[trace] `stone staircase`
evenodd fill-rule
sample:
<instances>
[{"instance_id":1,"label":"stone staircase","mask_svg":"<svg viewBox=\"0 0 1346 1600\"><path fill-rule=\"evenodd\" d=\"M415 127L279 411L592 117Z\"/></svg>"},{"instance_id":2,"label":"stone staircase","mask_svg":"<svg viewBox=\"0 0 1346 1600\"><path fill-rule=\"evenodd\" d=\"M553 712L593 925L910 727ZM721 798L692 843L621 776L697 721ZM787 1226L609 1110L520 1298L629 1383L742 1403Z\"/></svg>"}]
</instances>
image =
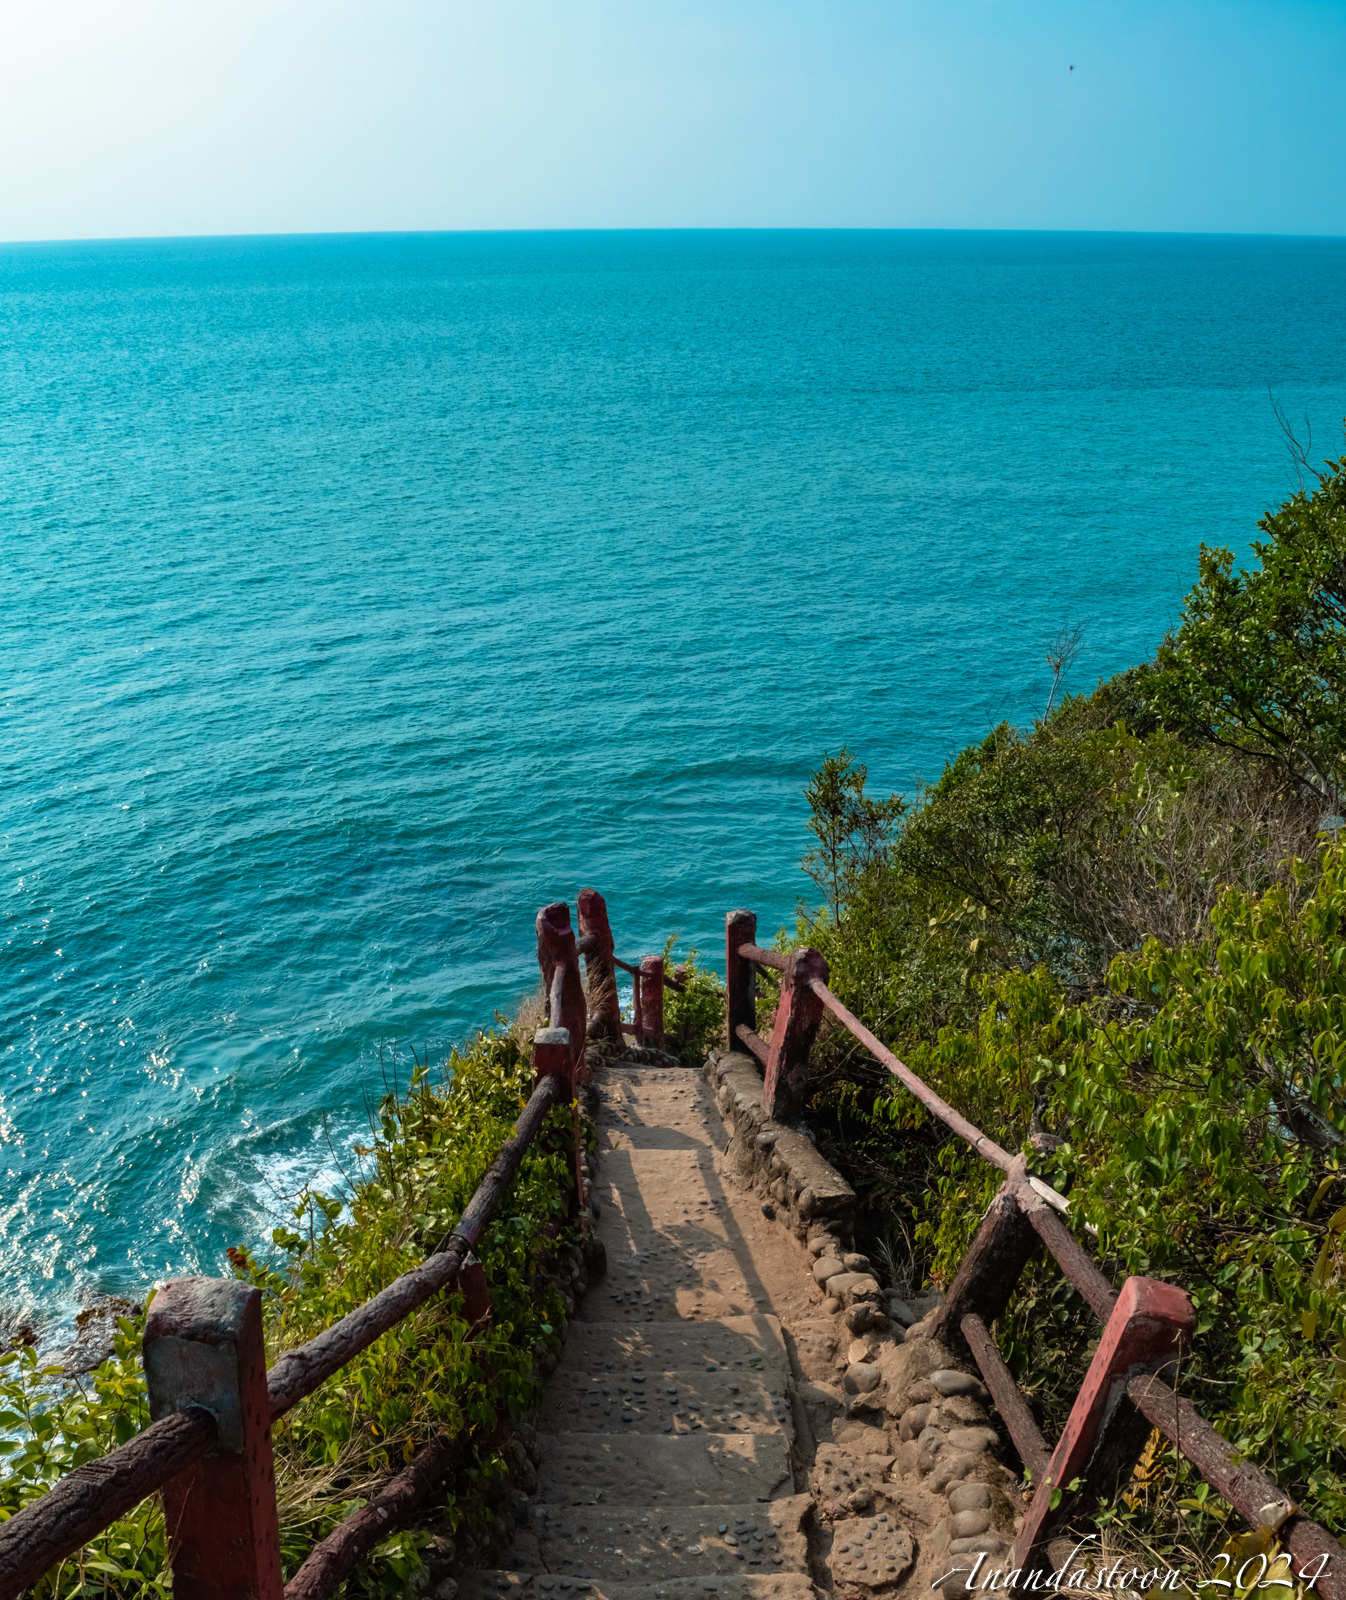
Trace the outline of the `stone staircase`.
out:
<instances>
[{"instance_id":1,"label":"stone staircase","mask_svg":"<svg viewBox=\"0 0 1346 1600\"><path fill-rule=\"evenodd\" d=\"M743 1056L708 1062L706 1077L685 1070L617 1064L596 1073L600 1156L593 1189L608 1270L580 1303L536 1424L537 1487L500 1567L457 1574L462 1600L494 1600L520 1590L624 1600L812 1600L817 1592L864 1600L898 1591L927 1593L953 1543L1003 1549L1013 1512L974 1379L957 1372L919 1327L907 1335L874 1303L859 1317L815 1278L816 1261L850 1254L845 1220L811 1224L800 1216L829 1172L836 1195L846 1188L809 1145L798 1176L762 1165L782 1136L754 1105ZM922 1399L931 1372L961 1394L945 1427L961 1428L964 1446L979 1420L984 1439L934 1495L921 1484L940 1452L939 1406ZM840 1295L878 1287L852 1256ZM974 1510L954 1530L946 1489ZM898 1459L918 1420L923 1457ZM736 1073L733 1102L726 1111L725 1074Z\"/></svg>"}]
</instances>

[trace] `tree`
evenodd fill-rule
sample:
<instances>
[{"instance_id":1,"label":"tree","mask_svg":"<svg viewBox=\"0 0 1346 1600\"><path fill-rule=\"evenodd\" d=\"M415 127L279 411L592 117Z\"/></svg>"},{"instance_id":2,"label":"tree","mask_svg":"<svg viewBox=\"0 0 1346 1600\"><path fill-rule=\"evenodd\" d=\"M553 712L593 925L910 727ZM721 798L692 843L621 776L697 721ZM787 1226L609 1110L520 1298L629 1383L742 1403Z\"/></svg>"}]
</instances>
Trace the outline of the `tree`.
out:
<instances>
[{"instance_id":1,"label":"tree","mask_svg":"<svg viewBox=\"0 0 1346 1600\"><path fill-rule=\"evenodd\" d=\"M826 897L834 922L840 923L842 911L862 873L885 857L892 843L895 823L906 813L907 803L896 794L879 801L865 794L868 767L855 761L845 746L835 755L826 754L804 791L811 813L807 826L819 843L805 854L800 863Z\"/></svg>"},{"instance_id":2,"label":"tree","mask_svg":"<svg viewBox=\"0 0 1346 1600\"><path fill-rule=\"evenodd\" d=\"M1187 599L1182 626L1159 650L1152 691L1155 711L1190 734L1268 762L1293 784L1310 788L1331 812L1339 811L1346 763L1346 460L1328 461L1313 490L1301 489L1258 525L1269 537L1253 544L1260 567L1235 573L1230 550L1201 546L1199 581Z\"/></svg>"}]
</instances>

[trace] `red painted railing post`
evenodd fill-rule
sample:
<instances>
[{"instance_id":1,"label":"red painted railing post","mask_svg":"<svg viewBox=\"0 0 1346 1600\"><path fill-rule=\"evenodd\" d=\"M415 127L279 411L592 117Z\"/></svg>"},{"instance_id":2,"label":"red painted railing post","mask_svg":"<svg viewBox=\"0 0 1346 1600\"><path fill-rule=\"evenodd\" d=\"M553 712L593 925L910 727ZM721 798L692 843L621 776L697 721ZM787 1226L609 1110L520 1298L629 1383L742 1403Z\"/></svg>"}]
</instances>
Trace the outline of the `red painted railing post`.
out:
<instances>
[{"instance_id":1,"label":"red painted railing post","mask_svg":"<svg viewBox=\"0 0 1346 1600\"><path fill-rule=\"evenodd\" d=\"M1045 1560L1044 1546L1055 1529L1111 1486L1107 1481L1137 1459L1149 1426L1143 1422L1137 1427L1137 1412L1124 1391L1131 1376L1168 1362L1187 1344L1196 1325L1189 1297L1178 1287L1135 1275L1123 1284L1075 1403L1015 1542L1011 1565L1024 1570Z\"/></svg>"},{"instance_id":2,"label":"red painted railing post","mask_svg":"<svg viewBox=\"0 0 1346 1600\"><path fill-rule=\"evenodd\" d=\"M491 1304L488 1285L483 1265L474 1254L469 1253L459 1271L457 1285L463 1300L463 1314L471 1332L475 1333L485 1328L491 1317Z\"/></svg>"},{"instance_id":3,"label":"red painted railing post","mask_svg":"<svg viewBox=\"0 0 1346 1600\"><path fill-rule=\"evenodd\" d=\"M587 1027L588 1036L621 1041L621 1017L616 985L614 959L615 947L604 898L592 888L584 888L578 894L580 945L585 955L589 1019Z\"/></svg>"},{"instance_id":4,"label":"red painted railing post","mask_svg":"<svg viewBox=\"0 0 1346 1600\"><path fill-rule=\"evenodd\" d=\"M186 1278L167 1282L151 1303L143 1338L144 1363L153 1420L199 1406L215 1414L218 1422L217 1448L165 1485L162 1491L175 1600L283 1600L269 1398L259 1290L234 1279Z\"/></svg>"},{"instance_id":5,"label":"red painted railing post","mask_svg":"<svg viewBox=\"0 0 1346 1600\"><path fill-rule=\"evenodd\" d=\"M805 946L791 953L784 973L765 1072L762 1103L769 1116L792 1121L802 1112L807 1086L809 1054L825 1007L809 985L816 979L826 983L830 971L826 959L816 951Z\"/></svg>"},{"instance_id":6,"label":"red painted railing post","mask_svg":"<svg viewBox=\"0 0 1346 1600\"><path fill-rule=\"evenodd\" d=\"M642 957L640 964L641 1013L639 1022L641 1043L651 1043L661 1050L664 1045L663 1005L664 1001L664 969L662 955L653 954Z\"/></svg>"},{"instance_id":7,"label":"red painted railing post","mask_svg":"<svg viewBox=\"0 0 1346 1600\"><path fill-rule=\"evenodd\" d=\"M575 936L571 927L569 907L563 902L555 902L539 911L536 921L538 958L545 993L551 994L557 965L564 966L561 988L561 1015L550 1017L551 1028L562 1028L567 1031L577 1078L582 1081L587 1018L583 982L581 978Z\"/></svg>"},{"instance_id":8,"label":"red painted railing post","mask_svg":"<svg viewBox=\"0 0 1346 1600\"><path fill-rule=\"evenodd\" d=\"M755 943L757 920L755 913L740 909L729 912L726 918L726 1025L728 1050L740 1050L744 1048L735 1031L740 1024L756 1031L755 969L752 962L738 955L740 945Z\"/></svg>"},{"instance_id":9,"label":"red painted railing post","mask_svg":"<svg viewBox=\"0 0 1346 1600\"><path fill-rule=\"evenodd\" d=\"M540 1028L534 1031L532 1054L535 1088L547 1076L559 1077L564 1083L564 1099L567 1103L573 1098L574 1064L568 1031L564 1028Z\"/></svg>"},{"instance_id":10,"label":"red painted railing post","mask_svg":"<svg viewBox=\"0 0 1346 1600\"><path fill-rule=\"evenodd\" d=\"M1012 1159L1008 1174L987 1209L938 1310L932 1320L932 1336L961 1356L967 1340L961 1324L965 1316L976 1315L989 1327L1004 1313L1026 1264L1040 1243L1019 1198L1028 1181L1026 1157L1021 1153Z\"/></svg>"}]
</instances>

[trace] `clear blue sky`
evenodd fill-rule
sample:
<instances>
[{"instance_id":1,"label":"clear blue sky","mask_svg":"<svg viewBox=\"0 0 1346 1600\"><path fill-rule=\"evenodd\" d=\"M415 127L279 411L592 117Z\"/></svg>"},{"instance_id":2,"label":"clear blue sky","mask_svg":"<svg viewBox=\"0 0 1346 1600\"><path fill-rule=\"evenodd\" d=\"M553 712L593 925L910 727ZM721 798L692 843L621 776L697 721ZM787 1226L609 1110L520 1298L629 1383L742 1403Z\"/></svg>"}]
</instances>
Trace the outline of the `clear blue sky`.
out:
<instances>
[{"instance_id":1,"label":"clear blue sky","mask_svg":"<svg viewBox=\"0 0 1346 1600\"><path fill-rule=\"evenodd\" d=\"M47 0L9 3L0 40L0 239L348 230L731 226L948 227L1346 233L1346 0L630 0Z\"/></svg>"}]
</instances>

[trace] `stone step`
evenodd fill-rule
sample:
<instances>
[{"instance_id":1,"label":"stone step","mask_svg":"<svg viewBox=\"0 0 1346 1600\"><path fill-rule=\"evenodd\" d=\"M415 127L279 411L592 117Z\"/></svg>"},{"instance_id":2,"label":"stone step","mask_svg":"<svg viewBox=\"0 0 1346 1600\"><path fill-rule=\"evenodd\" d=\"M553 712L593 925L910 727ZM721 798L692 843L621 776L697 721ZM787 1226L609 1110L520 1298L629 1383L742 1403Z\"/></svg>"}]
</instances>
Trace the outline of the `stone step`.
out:
<instances>
[{"instance_id":1,"label":"stone step","mask_svg":"<svg viewBox=\"0 0 1346 1600\"><path fill-rule=\"evenodd\" d=\"M629 1600L726 1600L818 1600L810 1579L802 1573L736 1573L706 1577L630 1580L523 1574L511 1571L478 1570L463 1574L460 1583L461 1600L496 1600L525 1593L533 1600L548 1596L553 1600Z\"/></svg>"},{"instance_id":2,"label":"stone step","mask_svg":"<svg viewBox=\"0 0 1346 1600\"><path fill-rule=\"evenodd\" d=\"M624 1370L645 1372L648 1383L656 1373L690 1377L697 1368L729 1369L758 1372L773 1391L781 1394L791 1372L779 1321L774 1315L759 1314L697 1323L687 1321L632 1324L575 1321L570 1324L561 1362L549 1384L553 1385L564 1371L595 1373Z\"/></svg>"},{"instance_id":3,"label":"stone step","mask_svg":"<svg viewBox=\"0 0 1346 1600\"><path fill-rule=\"evenodd\" d=\"M535 1506L528 1531L518 1533L507 1559L510 1568L522 1574L578 1573L591 1579L701 1577L744 1572L806 1572L809 1553L802 1523L811 1503L808 1496L791 1496L765 1504L754 1502L720 1506L615 1509L604 1504L576 1507Z\"/></svg>"},{"instance_id":4,"label":"stone step","mask_svg":"<svg viewBox=\"0 0 1346 1600\"><path fill-rule=\"evenodd\" d=\"M751 1314L756 1304L767 1304L765 1289L752 1281L751 1271L745 1273L732 1246L705 1239L679 1240L665 1238L632 1250L630 1234L626 1240L604 1239L609 1249L609 1270L605 1281L591 1289L577 1314L577 1321L668 1320L713 1318Z\"/></svg>"},{"instance_id":5,"label":"stone step","mask_svg":"<svg viewBox=\"0 0 1346 1600\"><path fill-rule=\"evenodd\" d=\"M562 1364L552 1378L538 1421L543 1432L617 1432L631 1425L647 1432L652 1425L679 1435L700 1427L709 1432L769 1432L790 1429L788 1401L781 1385L774 1390L761 1371L740 1366L707 1371L703 1362L689 1368L664 1370L631 1367L625 1363L602 1372Z\"/></svg>"},{"instance_id":6,"label":"stone step","mask_svg":"<svg viewBox=\"0 0 1346 1600\"><path fill-rule=\"evenodd\" d=\"M787 1446L783 1433L701 1434L678 1437L644 1432L622 1435L550 1434L539 1473L538 1499L550 1504L599 1504L611 1506L695 1506L766 1500L793 1486Z\"/></svg>"}]
</instances>

